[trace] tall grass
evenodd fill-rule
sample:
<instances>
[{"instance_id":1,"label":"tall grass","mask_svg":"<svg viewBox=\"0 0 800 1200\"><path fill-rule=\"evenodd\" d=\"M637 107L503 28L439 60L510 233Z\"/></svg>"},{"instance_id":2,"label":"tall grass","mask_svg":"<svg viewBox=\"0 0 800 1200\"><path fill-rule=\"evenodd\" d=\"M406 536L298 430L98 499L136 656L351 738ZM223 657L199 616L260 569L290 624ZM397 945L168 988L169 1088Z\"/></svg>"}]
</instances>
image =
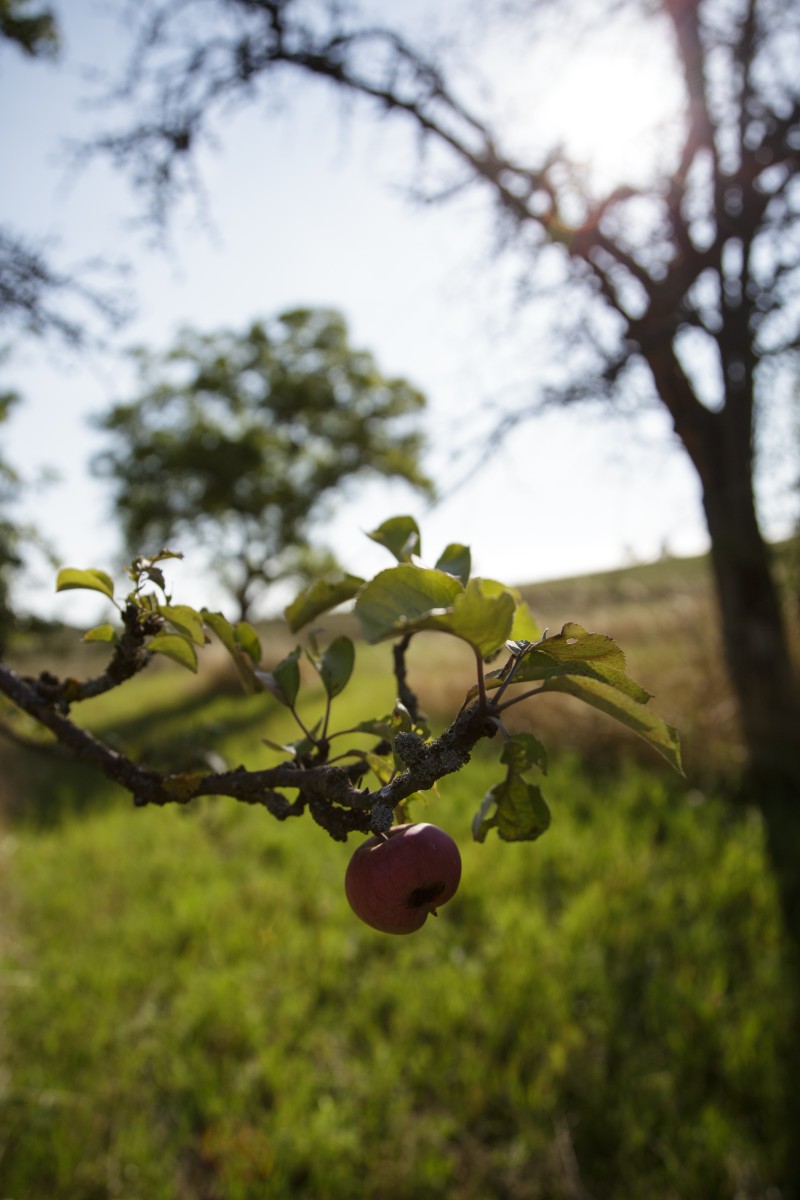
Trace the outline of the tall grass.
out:
<instances>
[{"instance_id":1,"label":"tall grass","mask_svg":"<svg viewBox=\"0 0 800 1200\"><path fill-rule=\"evenodd\" d=\"M0 1196L5 1200L281 1200L285 1197L463 1200L774 1198L786 1139L779 1053L792 1021L792 994L782 965L779 921L758 818L721 800L714 782L728 761L680 780L606 724L576 730L574 705L555 717L531 708L521 719L549 724L557 745L545 789L555 817L549 833L534 845L473 844L468 822L486 787L497 780L496 750L489 748L416 814L444 824L463 848L464 878L456 898L414 937L387 938L358 923L345 904L341 879L352 847L338 845L307 820L278 824L265 813L221 799L170 811L133 811L122 795L76 768L5 754L14 804L0 836ZM230 763L269 761L260 736L287 737L285 718L267 697L241 698L221 687L207 695L186 676L164 671L86 711L86 720L153 759L172 754L187 762L211 746ZM687 669L687 649L704 636L692 617L686 639L665 649L634 637L633 611L609 601L604 626L631 650L631 670L645 685L668 696L669 669ZM423 700L437 720L463 666L447 645L439 659L420 639L413 664ZM355 719L391 702L392 683L380 671L385 648L363 655L364 678L342 719ZM643 606L669 629L676 595ZM683 717L702 722L693 692ZM585 616L577 604L547 622ZM718 704L709 685L700 699Z\"/></svg>"}]
</instances>

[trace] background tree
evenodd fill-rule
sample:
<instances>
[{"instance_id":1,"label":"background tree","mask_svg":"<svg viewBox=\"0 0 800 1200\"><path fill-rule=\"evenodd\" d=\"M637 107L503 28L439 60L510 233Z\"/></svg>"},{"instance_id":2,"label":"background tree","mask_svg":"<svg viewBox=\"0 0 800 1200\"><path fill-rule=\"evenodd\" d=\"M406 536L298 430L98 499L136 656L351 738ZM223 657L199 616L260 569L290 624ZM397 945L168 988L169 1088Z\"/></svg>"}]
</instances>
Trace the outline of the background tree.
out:
<instances>
[{"instance_id":1,"label":"background tree","mask_svg":"<svg viewBox=\"0 0 800 1200\"><path fill-rule=\"evenodd\" d=\"M655 37L670 38L685 100L673 151L645 185L616 187L598 196L558 144L529 153L495 121L496 106L465 72L463 59L434 56L429 47L394 29L360 21L351 8L305 0L220 0L179 7L153 2L134 56L129 99L142 106L124 131L99 138L97 145L134 169L138 183L150 181L161 212L219 107L292 69L373 101L381 111L403 117L433 151L433 161L450 165L450 192L478 184L495 204L506 236L526 256L531 277L555 260L562 274L560 360L573 366L571 378L551 390L531 386L532 398L505 422L515 424L549 404L658 398L699 477L720 609L720 625L749 757L748 792L762 807L789 927L800 945L800 759L798 686L770 554L759 525L753 491L756 408L769 406L774 367L800 347L800 312L794 300L800 275L800 206L797 181L800 152L800 13L792 0L754 0L750 3L621 0L602 9L603 22L627 13L647 14ZM533 2L497 8L523 22L556 12L573 42L580 29L600 24L597 5ZM714 366L705 376L692 368L697 343Z\"/></svg>"},{"instance_id":2,"label":"background tree","mask_svg":"<svg viewBox=\"0 0 800 1200\"><path fill-rule=\"evenodd\" d=\"M241 619L247 619L264 588L283 578L307 578L333 562L327 551L312 547L308 537L328 498L354 478L375 475L402 479L428 496L433 487L419 465L423 441L416 421L425 397L405 380L383 376L370 353L351 347L343 316L329 309L299 309L253 325L243 333L183 331L173 348L161 355L137 351L142 392L132 401L116 404L100 422L113 444L97 461L97 468L114 482L116 510L131 552L197 541L210 551L214 568L237 603Z\"/></svg>"},{"instance_id":3,"label":"background tree","mask_svg":"<svg viewBox=\"0 0 800 1200\"><path fill-rule=\"evenodd\" d=\"M86 344L88 325L92 317L100 317L103 323L112 326L120 323L125 315L121 299L105 288L98 288L89 282L89 266L85 265L75 270L55 267L47 248L21 235L8 225L0 224L0 332L21 332L25 335L54 336L68 345L79 346ZM18 50L30 59L55 61L60 50L60 36L56 16L49 7L32 10L28 0L0 0L0 54L4 47Z\"/></svg>"},{"instance_id":4,"label":"background tree","mask_svg":"<svg viewBox=\"0 0 800 1200\"><path fill-rule=\"evenodd\" d=\"M31 11L29 0L0 0L0 37L14 44L24 53L32 57L51 57L58 53L60 39L55 14L51 8L44 7Z\"/></svg>"},{"instance_id":5,"label":"background tree","mask_svg":"<svg viewBox=\"0 0 800 1200\"><path fill-rule=\"evenodd\" d=\"M20 234L8 225L0 224L0 337L12 339L6 344L0 343L0 367L5 365L18 339L32 337L50 340L78 350L90 343L90 327L96 318L108 329L120 325L128 314L119 296L104 288L98 289L89 280L99 263L66 270L54 265L48 248ZM4 648L15 618L12 606L12 586L26 560L25 550L34 545L50 556L37 531L32 526L20 527L15 522L12 509L23 485L14 467L3 459L0 463L0 651ZM0 0L0 53L19 51L28 59L54 61L60 52L60 34L57 18L52 8L33 5L27 0ZM9 389L0 391L0 425L5 423L20 396Z\"/></svg>"},{"instance_id":6,"label":"background tree","mask_svg":"<svg viewBox=\"0 0 800 1200\"><path fill-rule=\"evenodd\" d=\"M0 655L4 652L15 621L11 603L11 592L14 575L21 565L20 548L22 532L12 518L11 509L19 492L20 482L16 472L5 460L0 459ZM6 392L0 396L0 427L5 423L17 398L14 393Z\"/></svg>"}]
</instances>

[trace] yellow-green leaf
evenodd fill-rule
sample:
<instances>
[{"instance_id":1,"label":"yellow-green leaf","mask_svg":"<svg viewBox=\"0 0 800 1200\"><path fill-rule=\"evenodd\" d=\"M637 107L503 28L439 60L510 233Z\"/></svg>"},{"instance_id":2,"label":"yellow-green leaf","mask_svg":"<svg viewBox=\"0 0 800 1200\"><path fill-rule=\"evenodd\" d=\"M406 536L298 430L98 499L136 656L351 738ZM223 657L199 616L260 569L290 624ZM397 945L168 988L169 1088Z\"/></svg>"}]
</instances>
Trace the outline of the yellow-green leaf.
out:
<instances>
[{"instance_id":1,"label":"yellow-green leaf","mask_svg":"<svg viewBox=\"0 0 800 1200\"><path fill-rule=\"evenodd\" d=\"M248 622L239 621L234 628L234 634L237 644L256 665L261 661L261 646L259 638L254 628Z\"/></svg>"},{"instance_id":2,"label":"yellow-green leaf","mask_svg":"<svg viewBox=\"0 0 800 1200\"><path fill-rule=\"evenodd\" d=\"M649 710L639 701L606 681L584 676L564 675L547 679L542 686L544 690L570 694L615 718L638 734L669 761L675 769L682 772L679 737L675 729Z\"/></svg>"},{"instance_id":3,"label":"yellow-green leaf","mask_svg":"<svg viewBox=\"0 0 800 1200\"><path fill-rule=\"evenodd\" d=\"M197 656L194 646L190 640L178 634L158 633L147 644L148 650L162 654L189 670L196 673L197 669Z\"/></svg>"},{"instance_id":4,"label":"yellow-green leaf","mask_svg":"<svg viewBox=\"0 0 800 1200\"><path fill-rule=\"evenodd\" d=\"M365 582L363 578L348 574L336 574L316 581L301 591L292 603L285 608L284 613L291 630L294 634L306 624L318 616L353 598Z\"/></svg>"},{"instance_id":5,"label":"yellow-green leaf","mask_svg":"<svg viewBox=\"0 0 800 1200\"><path fill-rule=\"evenodd\" d=\"M238 643L235 629L221 613L203 609L200 614L204 622L223 644L230 654L243 687L248 693L257 690L257 685L252 663L249 657L244 655Z\"/></svg>"},{"instance_id":6,"label":"yellow-green leaf","mask_svg":"<svg viewBox=\"0 0 800 1200\"><path fill-rule=\"evenodd\" d=\"M581 626L573 622L568 622L563 627L560 634L545 639L540 645L540 649L560 661L591 661L595 666L598 662L623 673L626 669L625 656L618 644L609 635L590 633Z\"/></svg>"},{"instance_id":7,"label":"yellow-green leaf","mask_svg":"<svg viewBox=\"0 0 800 1200\"><path fill-rule=\"evenodd\" d=\"M412 556L418 556L421 552L421 544L420 531L416 522L411 516L404 515L391 518L385 521L376 529L366 535L372 540L388 549L400 563L408 563Z\"/></svg>"},{"instance_id":8,"label":"yellow-green leaf","mask_svg":"<svg viewBox=\"0 0 800 1200\"><path fill-rule=\"evenodd\" d=\"M79 589L99 591L109 599L113 599L114 589L113 579L106 573L96 569L83 570L72 568L63 568L58 573L56 583L56 592Z\"/></svg>"},{"instance_id":9,"label":"yellow-green leaf","mask_svg":"<svg viewBox=\"0 0 800 1200\"><path fill-rule=\"evenodd\" d=\"M87 631L83 636L82 640L86 642L99 642L108 643L116 641L118 637L117 631L113 625L109 624L102 624Z\"/></svg>"},{"instance_id":10,"label":"yellow-green leaf","mask_svg":"<svg viewBox=\"0 0 800 1200\"><path fill-rule=\"evenodd\" d=\"M206 641L202 617L196 610L186 605L174 605L160 604L158 608L159 613L182 634L189 637L195 643L202 646Z\"/></svg>"},{"instance_id":11,"label":"yellow-green leaf","mask_svg":"<svg viewBox=\"0 0 800 1200\"><path fill-rule=\"evenodd\" d=\"M451 610L454 600L464 589L458 580L445 572L402 564L381 572L365 585L356 600L355 609L367 641L375 642L419 629L436 627L430 617Z\"/></svg>"},{"instance_id":12,"label":"yellow-green leaf","mask_svg":"<svg viewBox=\"0 0 800 1200\"><path fill-rule=\"evenodd\" d=\"M534 642L538 641L541 636L541 628L531 613L526 602L520 601L516 608L510 636L512 640Z\"/></svg>"},{"instance_id":13,"label":"yellow-green leaf","mask_svg":"<svg viewBox=\"0 0 800 1200\"><path fill-rule=\"evenodd\" d=\"M510 639L517 641L537 642L541 637L541 629L531 614L527 604L522 598L519 590L493 579L482 578L482 589L486 595L498 595L506 592L511 594L514 599L516 607L510 635Z\"/></svg>"}]
</instances>

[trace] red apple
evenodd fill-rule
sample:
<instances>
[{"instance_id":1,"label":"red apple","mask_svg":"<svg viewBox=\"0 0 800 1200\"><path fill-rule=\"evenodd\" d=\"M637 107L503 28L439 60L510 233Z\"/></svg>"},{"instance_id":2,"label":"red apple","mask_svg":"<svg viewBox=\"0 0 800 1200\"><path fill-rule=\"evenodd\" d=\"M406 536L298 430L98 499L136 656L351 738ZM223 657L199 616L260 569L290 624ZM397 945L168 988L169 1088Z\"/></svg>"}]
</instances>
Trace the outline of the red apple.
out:
<instances>
[{"instance_id":1,"label":"red apple","mask_svg":"<svg viewBox=\"0 0 800 1200\"><path fill-rule=\"evenodd\" d=\"M351 907L358 917L378 931L395 934L407 934L420 928L431 913L451 899L460 884L461 858L455 841L443 830L431 824L401 824L390 829L385 837L372 836L356 849L349 862L345 877L345 891Z\"/></svg>"}]
</instances>

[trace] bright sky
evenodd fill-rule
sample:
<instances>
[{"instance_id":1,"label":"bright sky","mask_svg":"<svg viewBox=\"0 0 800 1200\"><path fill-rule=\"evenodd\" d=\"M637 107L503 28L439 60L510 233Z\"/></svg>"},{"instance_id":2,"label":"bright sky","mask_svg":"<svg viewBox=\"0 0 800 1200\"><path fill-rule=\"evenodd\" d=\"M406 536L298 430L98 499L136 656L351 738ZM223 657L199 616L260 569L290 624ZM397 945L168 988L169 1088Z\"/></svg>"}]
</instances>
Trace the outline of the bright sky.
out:
<instances>
[{"instance_id":1,"label":"bright sky","mask_svg":"<svg viewBox=\"0 0 800 1200\"><path fill-rule=\"evenodd\" d=\"M85 67L114 62L117 32L98 0L72 0L59 6L66 44L61 64L29 63L8 48L0 51L0 159L4 166L0 221L33 238L50 241L62 266L102 256L131 262L130 292L138 313L112 350L137 342L164 348L179 325L243 328L251 319L294 305L333 305L345 311L355 343L372 349L384 370L407 376L430 397L427 425L434 448L429 465L454 481L450 449L469 429L475 412L537 370L535 344L524 314L515 313L491 251L491 227L476 196L453 207L418 208L401 190L411 177L408 145L389 124L372 122L358 106L346 121L328 92L298 86L283 116L268 117L256 106L227 120L219 151L203 161L214 228L209 234L181 213L168 255L148 245L147 234L127 223L136 206L126 184L100 165L69 181L61 143L97 129L102 115L86 109ZM522 427L492 462L430 512L403 487L380 484L357 488L324 529L347 568L363 574L389 565L384 553L360 534L391 514L411 510L423 526L423 556L434 561L447 541L468 541L479 573L513 582L540 580L656 558L664 546L679 554L699 552L707 545L694 476L672 444L666 422L656 413L633 432L624 423L555 415ZM118 353L71 355L50 344L30 341L18 347L1 380L24 394L8 434L7 457L31 479L54 467L60 482L33 488L24 512L52 541L61 565L113 567L119 550L106 489L89 473L89 461L103 443L88 419L129 394L130 376ZM95 619L96 599L75 594L52 596L52 572L38 569L25 599L32 610L74 620ZM188 557L171 575L178 602L220 604L220 596Z\"/></svg>"}]
</instances>

